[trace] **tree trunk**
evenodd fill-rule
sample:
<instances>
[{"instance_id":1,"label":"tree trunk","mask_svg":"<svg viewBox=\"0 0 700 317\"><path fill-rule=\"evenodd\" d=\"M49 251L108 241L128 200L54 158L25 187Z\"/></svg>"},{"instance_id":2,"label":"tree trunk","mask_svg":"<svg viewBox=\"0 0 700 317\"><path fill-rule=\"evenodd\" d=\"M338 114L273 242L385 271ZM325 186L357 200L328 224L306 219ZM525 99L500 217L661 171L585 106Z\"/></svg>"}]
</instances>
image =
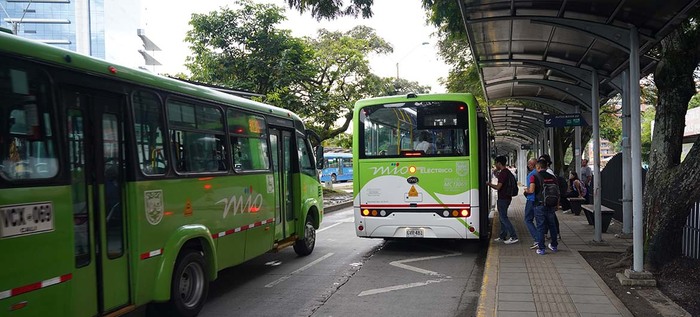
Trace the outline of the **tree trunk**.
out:
<instances>
[{"instance_id":1,"label":"tree trunk","mask_svg":"<svg viewBox=\"0 0 700 317\"><path fill-rule=\"evenodd\" d=\"M644 207L647 250L646 261L647 269L655 271L681 254L682 230L687 218L692 204L700 198L700 192L697 188L700 178L700 140L696 142L683 163L679 162L682 149L682 141L688 102L695 93L693 73L699 62L698 35L696 30L679 28L661 42L662 58L655 72L655 81L658 88L658 98L655 123L650 154L650 169L647 175L644 197Z\"/></svg>"}]
</instances>

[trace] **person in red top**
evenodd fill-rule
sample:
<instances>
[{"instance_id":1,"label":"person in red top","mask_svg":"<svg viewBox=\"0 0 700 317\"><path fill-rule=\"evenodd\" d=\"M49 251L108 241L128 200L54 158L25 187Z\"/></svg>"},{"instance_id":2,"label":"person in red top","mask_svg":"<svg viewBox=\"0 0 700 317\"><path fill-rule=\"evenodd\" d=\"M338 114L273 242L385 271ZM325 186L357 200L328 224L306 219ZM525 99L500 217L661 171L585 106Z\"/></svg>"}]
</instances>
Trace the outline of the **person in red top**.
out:
<instances>
[{"instance_id":1,"label":"person in red top","mask_svg":"<svg viewBox=\"0 0 700 317\"><path fill-rule=\"evenodd\" d=\"M486 185L498 191L497 208L499 214L500 226L500 232L499 237L494 240L498 242L502 241L506 244L510 244L517 243L519 240L513 225L508 218L507 211L512 199L511 195L508 191L508 187L509 177L507 173L511 173L506 167L506 156L499 156L495 158L495 167L499 170L497 178L499 182L495 185L490 182L486 182Z\"/></svg>"}]
</instances>

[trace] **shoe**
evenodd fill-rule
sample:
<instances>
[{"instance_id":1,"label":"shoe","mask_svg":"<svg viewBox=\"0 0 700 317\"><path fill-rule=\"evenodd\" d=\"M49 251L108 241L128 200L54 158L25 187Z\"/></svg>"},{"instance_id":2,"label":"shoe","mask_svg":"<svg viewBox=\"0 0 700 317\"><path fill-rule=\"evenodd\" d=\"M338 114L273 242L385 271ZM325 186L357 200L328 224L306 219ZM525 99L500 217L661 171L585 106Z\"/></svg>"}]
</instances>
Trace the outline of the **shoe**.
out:
<instances>
[{"instance_id":1,"label":"shoe","mask_svg":"<svg viewBox=\"0 0 700 317\"><path fill-rule=\"evenodd\" d=\"M549 249L553 251L551 252L556 252L558 251L557 247L552 246L551 242L550 244L549 242L548 247Z\"/></svg>"},{"instance_id":2,"label":"shoe","mask_svg":"<svg viewBox=\"0 0 700 317\"><path fill-rule=\"evenodd\" d=\"M495 237L494 242L503 242L504 240L499 237L497 238L496 239Z\"/></svg>"},{"instance_id":3,"label":"shoe","mask_svg":"<svg viewBox=\"0 0 700 317\"><path fill-rule=\"evenodd\" d=\"M563 214L568 214L573 213L569 210L565 210L567 211L563 211Z\"/></svg>"},{"instance_id":4,"label":"shoe","mask_svg":"<svg viewBox=\"0 0 700 317\"><path fill-rule=\"evenodd\" d=\"M519 242L519 239L515 238L515 239L511 237L511 238L503 242L506 244L513 244Z\"/></svg>"},{"instance_id":5,"label":"shoe","mask_svg":"<svg viewBox=\"0 0 700 317\"><path fill-rule=\"evenodd\" d=\"M545 255L545 250L543 249L537 249L536 252L538 255Z\"/></svg>"},{"instance_id":6,"label":"shoe","mask_svg":"<svg viewBox=\"0 0 700 317\"><path fill-rule=\"evenodd\" d=\"M530 248L530 249L534 249L538 248L538 244L536 241Z\"/></svg>"}]
</instances>

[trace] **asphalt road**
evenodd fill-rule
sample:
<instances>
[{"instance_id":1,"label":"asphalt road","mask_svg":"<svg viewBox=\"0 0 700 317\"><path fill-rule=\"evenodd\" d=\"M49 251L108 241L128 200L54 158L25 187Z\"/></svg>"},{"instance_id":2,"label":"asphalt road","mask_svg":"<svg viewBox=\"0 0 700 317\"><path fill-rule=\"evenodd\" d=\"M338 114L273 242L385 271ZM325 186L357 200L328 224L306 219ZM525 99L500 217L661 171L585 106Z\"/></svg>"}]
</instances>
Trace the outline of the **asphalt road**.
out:
<instances>
[{"instance_id":1,"label":"asphalt road","mask_svg":"<svg viewBox=\"0 0 700 317\"><path fill-rule=\"evenodd\" d=\"M470 316L475 313L480 287L484 257L481 253L477 242L469 241L415 240L411 241L399 240L386 242L380 239L363 239L355 236L351 207L325 215L322 227L318 230L316 247L313 253L306 257L298 257L290 247L278 253L269 253L238 266L220 272L218 280L211 284L208 301L200 315L204 317L236 316Z\"/></svg>"}]
</instances>

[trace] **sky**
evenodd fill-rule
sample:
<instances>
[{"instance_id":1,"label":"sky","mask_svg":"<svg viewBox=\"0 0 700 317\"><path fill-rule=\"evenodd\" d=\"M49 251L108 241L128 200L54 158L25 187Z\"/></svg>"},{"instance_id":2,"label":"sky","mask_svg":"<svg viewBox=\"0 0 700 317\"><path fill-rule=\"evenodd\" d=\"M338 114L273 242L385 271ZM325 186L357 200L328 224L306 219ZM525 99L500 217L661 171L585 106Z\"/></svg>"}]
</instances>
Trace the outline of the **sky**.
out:
<instances>
[{"instance_id":1,"label":"sky","mask_svg":"<svg viewBox=\"0 0 700 317\"><path fill-rule=\"evenodd\" d=\"M421 6L421 0L380 0L375 2L372 8L374 14L371 19L347 18L319 22L307 13L302 15L298 11L288 8L285 0L253 0L259 3L271 3L285 8L287 20L278 27L291 30L293 35L300 37L304 36L315 37L318 29L324 28L331 31L346 31L358 25L364 25L374 28L377 34L393 46L394 52L383 56L375 54L368 56L374 74L384 77L397 77L397 63L399 77L430 86L433 93L446 92L445 88L437 82L440 77L447 77L448 67L437 54L437 39L435 27L425 24L425 11ZM149 0L143 2L144 8L142 23L147 35L163 51L151 54L164 65L155 67L155 72L173 74L187 71L184 66L185 58L190 52L188 46L184 41L185 34L189 29L189 23L191 13L208 13L226 5L235 10L231 0L210 0L191 2L174 2L170 0Z\"/></svg>"}]
</instances>

